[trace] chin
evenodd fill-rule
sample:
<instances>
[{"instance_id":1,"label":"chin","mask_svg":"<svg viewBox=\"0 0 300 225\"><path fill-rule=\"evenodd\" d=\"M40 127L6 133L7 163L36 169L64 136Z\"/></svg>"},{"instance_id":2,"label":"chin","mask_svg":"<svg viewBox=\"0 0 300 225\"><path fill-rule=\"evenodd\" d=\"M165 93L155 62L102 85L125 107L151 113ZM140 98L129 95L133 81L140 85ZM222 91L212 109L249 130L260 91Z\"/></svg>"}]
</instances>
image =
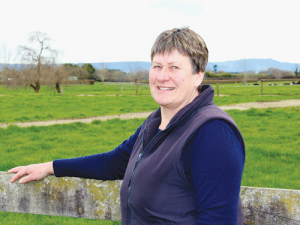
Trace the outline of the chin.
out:
<instances>
[{"instance_id":1,"label":"chin","mask_svg":"<svg viewBox=\"0 0 300 225\"><path fill-rule=\"evenodd\" d=\"M172 102L164 100L160 99L156 99L155 101L161 106L167 106Z\"/></svg>"}]
</instances>

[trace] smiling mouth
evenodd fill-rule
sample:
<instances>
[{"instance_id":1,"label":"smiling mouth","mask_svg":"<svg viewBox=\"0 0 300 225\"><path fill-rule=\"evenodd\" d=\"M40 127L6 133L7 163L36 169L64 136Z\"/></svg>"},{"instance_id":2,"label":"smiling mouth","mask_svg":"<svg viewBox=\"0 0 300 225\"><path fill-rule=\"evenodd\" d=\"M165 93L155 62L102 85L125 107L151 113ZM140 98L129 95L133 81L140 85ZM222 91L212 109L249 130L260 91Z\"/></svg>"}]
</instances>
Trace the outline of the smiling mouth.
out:
<instances>
[{"instance_id":1,"label":"smiling mouth","mask_svg":"<svg viewBox=\"0 0 300 225\"><path fill-rule=\"evenodd\" d=\"M161 90L165 91L169 90L173 90L175 88L173 87L162 87L158 86L158 89Z\"/></svg>"}]
</instances>

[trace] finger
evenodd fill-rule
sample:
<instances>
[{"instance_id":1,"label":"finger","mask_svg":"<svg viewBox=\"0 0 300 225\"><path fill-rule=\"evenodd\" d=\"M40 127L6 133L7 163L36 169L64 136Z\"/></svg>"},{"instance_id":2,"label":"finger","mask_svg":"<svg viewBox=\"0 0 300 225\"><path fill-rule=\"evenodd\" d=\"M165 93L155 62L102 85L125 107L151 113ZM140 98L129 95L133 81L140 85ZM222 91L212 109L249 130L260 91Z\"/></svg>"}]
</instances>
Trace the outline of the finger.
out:
<instances>
[{"instance_id":1,"label":"finger","mask_svg":"<svg viewBox=\"0 0 300 225\"><path fill-rule=\"evenodd\" d=\"M34 179L33 179L32 175L27 175L29 176L26 176L20 179L19 182L20 184L24 184L33 180L36 180Z\"/></svg>"},{"instance_id":2,"label":"finger","mask_svg":"<svg viewBox=\"0 0 300 225\"><path fill-rule=\"evenodd\" d=\"M10 173L16 173L25 167L26 166L21 166L13 168L7 171Z\"/></svg>"},{"instance_id":3,"label":"finger","mask_svg":"<svg viewBox=\"0 0 300 225\"><path fill-rule=\"evenodd\" d=\"M12 180L11 178L11 183L13 183L21 177L22 177L27 174L29 173L24 169L19 171L13 176Z\"/></svg>"}]
</instances>

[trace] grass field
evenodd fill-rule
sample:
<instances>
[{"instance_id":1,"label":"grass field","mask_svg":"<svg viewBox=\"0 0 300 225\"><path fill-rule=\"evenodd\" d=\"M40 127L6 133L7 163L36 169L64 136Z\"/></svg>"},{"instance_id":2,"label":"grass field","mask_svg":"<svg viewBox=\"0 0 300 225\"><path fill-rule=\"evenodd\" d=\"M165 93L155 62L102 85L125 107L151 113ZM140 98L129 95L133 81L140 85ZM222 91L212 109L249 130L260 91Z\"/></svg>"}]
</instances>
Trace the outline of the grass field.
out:
<instances>
[{"instance_id":1,"label":"grass field","mask_svg":"<svg viewBox=\"0 0 300 225\"><path fill-rule=\"evenodd\" d=\"M149 88L146 86L140 86L140 94L145 94L143 95L135 96L135 86L129 85L124 85L124 96L110 96L117 92L115 89L120 89L120 85L102 85L97 83L94 85L78 85L66 86L64 89L64 96L57 94L54 95L52 90L48 87L43 86L40 93L35 93L31 90L15 89L13 90L0 86L0 96L1 112L0 123L11 122L37 121L67 118L83 118L97 116L121 114L132 112L138 112L155 110L158 106L157 104L150 95Z\"/></svg>"},{"instance_id":2,"label":"grass field","mask_svg":"<svg viewBox=\"0 0 300 225\"><path fill-rule=\"evenodd\" d=\"M265 187L291 189L300 189L300 183L299 179L300 173L298 166L300 158L300 133L299 129L300 123L300 107L293 107L289 108L265 109L252 109L244 111L232 110L228 111L239 127L244 137L246 144L246 161L242 183L243 186ZM124 139L129 137L143 121L143 119L122 120L116 119L104 122L96 121L90 124L77 123L44 127L34 127L20 128L12 125L5 129L0 129L0 151L1 157L0 170L5 171L15 166L48 161L55 159L75 157L103 152L111 150ZM95 99L102 98L102 96L86 97L75 96L87 92L90 86L83 84L81 92L76 93L75 87L70 86L70 92L68 96L68 87L65 87L66 96L51 95L47 92L38 94L15 90L7 90L0 86L0 94L5 96L0 97L1 103L1 118L3 105L15 104L17 110L18 104L15 99L29 98L27 104L37 101L42 104L40 112L44 112L46 106L56 114L55 101L51 103L51 98L63 99L61 103L65 104L65 112L76 109L80 112L82 98L95 103ZM259 96L261 88L229 86L224 86L222 92L220 87L220 94L225 94L230 96L216 98L216 102L223 105L222 101L227 101L233 104L249 98L249 102L257 101L256 98L275 99L299 99L300 86L278 86L274 90L272 85L268 91L270 95L281 95L279 96ZM73 218L35 215L0 212L0 224L99 224L104 225L121 224L116 222ZM113 110L120 109L127 98L129 102L136 98L136 102L128 110L134 111L144 103L143 99L148 97L145 89L145 96L128 96L133 93L123 96L107 96L109 100L106 104L110 104ZM14 121L8 120L10 111L13 118L15 114L10 110L5 111L5 122ZM103 115L107 107L104 103L103 107L98 107L98 115ZM144 111L155 109L156 104L149 103ZM35 108L24 106L33 116ZM116 87L107 85L108 92L112 93ZM5 100L9 95L13 95L11 102ZM68 98L74 98L73 102L65 103ZM117 98L125 98L118 103ZM135 86L131 91L135 93Z\"/></svg>"},{"instance_id":3,"label":"grass field","mask_svg":"<svg viewBox=\"0 0 300 225\"><path fill-rule=\"evenodd\" d=\"M158 107L157 103L152 99L148 86L139 86L139 96L135 96L135 85L123 85L123 95L120 97L120 85L103 85L97 82L93 85L72 85L64 87L64 97L59 94L54 94L53 90L46 86L42 86L40 93L34 93L31 89L27 90L21 89L10 89L0 86L0 98L1 112L0 123L22 122L33 121L49 120L67 118L82 118L98 116L121 114L132 112L153 111ZM296 86L268 86L264 87L264 94L260 95L260 86L243 86L231 84L220 85L220 94L229 96L217 97L214 100L217 105L227 105L247 102L266 101L273 101L289 99L300 99L300 85ZM216 85L212 86L216 89Z\"/></svg>"},{"instance_id":4,"label":"grass field","mask_svg":"<svg viewBox=\"0 0 300 225\"><path fill-rule=\"evenodd\" d=\"M300 189L300 185L298 165L300 158L300 133L299 129L300 123L300 107L294 107L290 108L262 109L252 109L244 111L233 110L227 111L234 119L239 127L244 137L247 148L247 159L244 174L243 185L248 186L271 187L277 188ZM22 128L15 126L10 126L5 129L0 129L0 134L1 142L0 147L1 159L0 170L5 171L14 166L23 165L54 160L54 159L75 157L105 152L111 150L125 139L129 137L143 121L143 119L137 119L125 120L116 119L107 121L95 121L90 124L77 123L61 125L56 125L44 127L32 127Z\"/></svg>"}]
</instances>

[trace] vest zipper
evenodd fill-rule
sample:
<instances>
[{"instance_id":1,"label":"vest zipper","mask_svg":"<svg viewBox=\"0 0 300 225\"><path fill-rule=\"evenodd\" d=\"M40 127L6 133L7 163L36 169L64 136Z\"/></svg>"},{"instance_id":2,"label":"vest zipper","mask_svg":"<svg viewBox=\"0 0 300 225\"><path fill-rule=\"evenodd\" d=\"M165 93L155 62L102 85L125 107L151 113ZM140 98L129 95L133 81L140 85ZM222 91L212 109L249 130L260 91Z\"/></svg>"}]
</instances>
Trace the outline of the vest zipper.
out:
<instances>
[{"instance_id":1,"label":"vest zipper","mask_svg":"<svg viewBox=\"0 0 300 225\"><path fill-rule=\"evenodd\" d=\"M135 169L142 156L142 153L140 153L138 157L136 162L135 163L133 168L132 171L130 178L128 182L128 186L132 185L131 184L131 183Z\"/></svg>"},{"instance_id":2,"label":"vest zipper","mask_svg":"<svg viewBox=\"0 0 300 225\"><path fill-rule=\"evenodd\" d=\"M130 205L130 196L131 186L135 170L143 154L153 141L156 137L166 130L171 126L171 124L167 126L166 129L163 130L159 132L153 137L144 150L142 150L137 159L132 170L129 181L128 182L128 207L130 211L130 225L132 225L132 211ZM143 131L143 137L142 141L144 141L144 133L147 126L148 121L148 119L145 127Z\"/></svg>"},{"instance_id":3,"label":"vest zipper","mask_svg":"<svg viewBox=\"0 0 300 225\"><path fill-rule=\"evenodd\" d=\"M159 135L170 127L170 125L166 127L166 129L161 131L156 134L148 144L144 150L142 150L137 159L132 170L132 171L128 184L129 187L131 185L135 169L136 169L137 165L139 162L143 154L147 149L149 146L158 135ZM144 133L143 134L144 136Z\"/></svg>"}]
</instances>

